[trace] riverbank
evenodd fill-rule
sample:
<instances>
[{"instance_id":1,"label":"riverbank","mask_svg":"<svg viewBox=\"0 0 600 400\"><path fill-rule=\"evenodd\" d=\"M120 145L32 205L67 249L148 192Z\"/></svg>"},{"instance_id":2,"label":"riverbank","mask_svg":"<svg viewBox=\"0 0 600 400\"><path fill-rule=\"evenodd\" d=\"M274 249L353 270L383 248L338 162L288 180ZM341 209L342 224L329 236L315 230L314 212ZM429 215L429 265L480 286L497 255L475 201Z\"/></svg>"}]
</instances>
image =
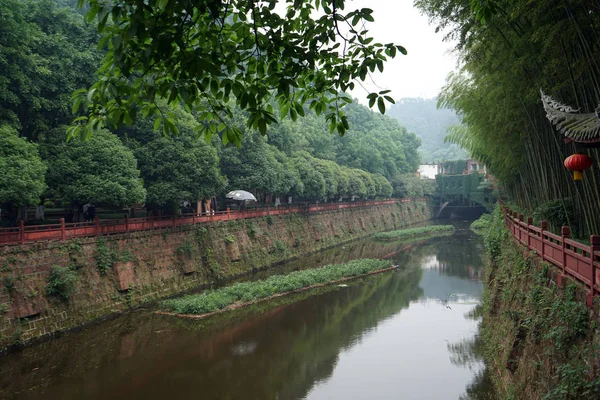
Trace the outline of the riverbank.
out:
<instances>
[{"instance_id":1,"label":"riverbank","mask_svg":"<svg viewBox=\"0 0 600 400\"><path fill-rule=\"evenodd\" d=\"M565 282L562 290L554 283L559 272L548 264L542 262L533 254L527 254L513 239L505 227L502 213L497 209L493 214L489 226L484 233L487 255L486 288L484 293L482 333L486 357L491 377L501 398L514 399L550 399L554 400L583 399L596 399L600 397L600 336L597 331L596 315L586 307L584 288L573 281Z\"/></svg>"},{"instance_id":2,"label":"riverbank","mask_svg":"<svg viewBox=\"0 0 600 400\"><path fill-rule=\"evenodd\" d=\"M171 296L208 287L216 282L222 282L293 259L299 256L358 239L383 230L397 229L432 218L430 205L426 200L386 205L322 212L312 215L297 215L270 216L248 220L216 222L212 224L161 229L95 238L75 239L62 242L44 242L21 246L5 246L0 251L0 277L3 287L0 296L0 345L4 348L11 345L24 345L32 340L50 336L58 332L78 327Z\"/></svg>"}]
</instances>

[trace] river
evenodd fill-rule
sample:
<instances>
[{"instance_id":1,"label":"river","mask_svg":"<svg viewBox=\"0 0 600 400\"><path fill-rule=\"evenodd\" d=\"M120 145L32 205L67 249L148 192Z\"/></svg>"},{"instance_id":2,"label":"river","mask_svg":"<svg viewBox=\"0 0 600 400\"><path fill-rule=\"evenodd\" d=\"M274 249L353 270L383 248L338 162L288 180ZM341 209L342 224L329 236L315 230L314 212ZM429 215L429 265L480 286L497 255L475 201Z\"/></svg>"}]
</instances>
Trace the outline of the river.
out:
<instances>
[{"instance_id":1,"label":"river","mask_svg":"<svg viewBox=\"0 0 600 400\"><path fill-rule=\"evenodd\" d=\"M299 259L248 278L259 279L267 275L357 258L386 257L399 266L398 270L350 282L346 285L327 287L232 312L205 320L189 320L154 314L151 309L137 311L25 349L0 358L0 399L142 399L146 400L213 399L494 399L479 351L477 306L481 300L483 267L481 256L483 250L480 238L468 230L468 224L457 223L454 235L409 242L379 243L369 238Z\"/></svg>"}]
</instances>

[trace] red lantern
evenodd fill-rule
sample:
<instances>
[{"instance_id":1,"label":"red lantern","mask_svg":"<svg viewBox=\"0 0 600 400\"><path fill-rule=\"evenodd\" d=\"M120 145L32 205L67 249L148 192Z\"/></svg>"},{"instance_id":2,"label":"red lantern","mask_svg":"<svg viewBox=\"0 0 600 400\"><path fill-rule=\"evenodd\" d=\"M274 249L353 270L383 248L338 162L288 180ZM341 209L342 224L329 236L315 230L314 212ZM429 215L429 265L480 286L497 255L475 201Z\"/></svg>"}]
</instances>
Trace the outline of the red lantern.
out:
<instances>
[{"instance_id":1,"label":"red lantern","mask_svg":"<svg viewBox=\"0 0 600 400\"><path fill-rule=\"evenodd\" d=\"M564 162L564 166L568 169L574 172L574 180L583 180L583 170L590 168L593 164L593 160L587 155L580 153L575 153L567 158Z\"/></svg>"}]
</instances>

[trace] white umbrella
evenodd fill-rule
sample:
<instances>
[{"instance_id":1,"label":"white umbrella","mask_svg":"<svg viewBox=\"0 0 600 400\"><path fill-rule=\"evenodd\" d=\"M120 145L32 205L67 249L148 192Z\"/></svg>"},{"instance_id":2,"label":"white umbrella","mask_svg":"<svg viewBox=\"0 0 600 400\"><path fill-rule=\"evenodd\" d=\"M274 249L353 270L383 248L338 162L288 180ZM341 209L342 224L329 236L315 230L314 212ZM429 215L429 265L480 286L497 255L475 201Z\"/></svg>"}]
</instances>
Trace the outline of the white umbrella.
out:
<instances>
[{"instance_id":1,"label":"white umbrella","mask_svg":"<svg viewBox=\"0 0 600 400\"><path fill-rule=\"evenodd\" d=\"M225 197L231 199L241 201L257 201L257 200L253 194L249 192L241 190L234 190L228 193L227 193Z\"/></svg>"}]
</instances>

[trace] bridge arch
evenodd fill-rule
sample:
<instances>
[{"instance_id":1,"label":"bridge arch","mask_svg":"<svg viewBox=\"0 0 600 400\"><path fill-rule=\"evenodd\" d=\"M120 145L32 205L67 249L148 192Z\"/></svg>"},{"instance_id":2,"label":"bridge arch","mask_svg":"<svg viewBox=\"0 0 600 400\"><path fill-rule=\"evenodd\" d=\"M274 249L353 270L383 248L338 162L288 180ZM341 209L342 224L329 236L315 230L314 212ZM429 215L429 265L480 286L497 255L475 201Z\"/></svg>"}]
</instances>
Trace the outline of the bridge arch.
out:
<instances>
[{"instance_id":1,"label":"bridge arch","mask_svg":"<svg viewBox=\"0 0 600 400\"><path fill-rule=\"evenodd\" d=\"M436 218L445 219L453 218L470 219L476 219L480 216L488 211L485 205L473 200L465 202L462 198L441 203L436 214Z\"/></svg>"}]
</instances>

